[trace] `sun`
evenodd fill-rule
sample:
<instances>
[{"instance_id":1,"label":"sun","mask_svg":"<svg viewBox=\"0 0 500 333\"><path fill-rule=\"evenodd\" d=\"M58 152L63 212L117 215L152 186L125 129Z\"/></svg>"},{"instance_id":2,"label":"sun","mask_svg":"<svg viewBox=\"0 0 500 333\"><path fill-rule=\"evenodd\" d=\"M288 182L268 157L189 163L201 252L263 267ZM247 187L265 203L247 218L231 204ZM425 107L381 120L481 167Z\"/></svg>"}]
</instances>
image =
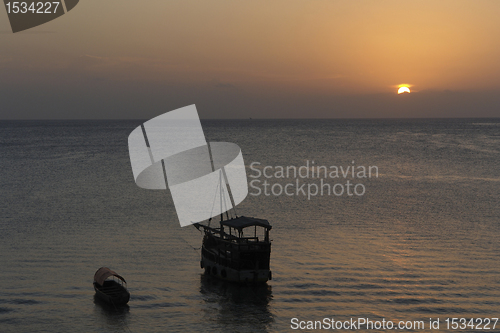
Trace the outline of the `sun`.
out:
<instances>
[{"instance_id":1,"label":"sun","mask_svg":"<svg viewBox=\"0 0 500 333\"><path fill-rule=\"evenodd\" d=\"M400 85L397 93L400 94L406 93L410 93L410 90L408 85Z\"/></svg>"},{"instance_id":2,"label":"sun","mask_svg":"<svg viewBox=\"0 0 500 333\"><path fill-rule=\"evenodd\" d=\"M398 94L409 93L410 93L410 89L407 87L400 87L398 90Z\"/></svg>"}]
</instances>

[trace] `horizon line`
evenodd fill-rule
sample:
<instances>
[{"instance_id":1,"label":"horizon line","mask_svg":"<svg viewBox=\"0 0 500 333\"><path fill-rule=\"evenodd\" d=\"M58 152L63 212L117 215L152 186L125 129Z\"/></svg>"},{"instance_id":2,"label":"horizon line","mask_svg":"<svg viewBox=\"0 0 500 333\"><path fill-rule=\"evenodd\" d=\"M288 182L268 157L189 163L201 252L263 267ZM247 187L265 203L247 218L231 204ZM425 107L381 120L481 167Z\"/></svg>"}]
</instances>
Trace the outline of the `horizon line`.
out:
<instances>
[{"instance_id":1,"label":"horizon line","mask_svg":"<svg viewBox=\"0 0 500 333\"><path fill-rule=\"evenodd\" d=\"M356 117L350 118L346 117L316 118L254 118L250 117L246 118L200 118L200 120L272 120L461 120L472 119L470 120L479 119L500 119L500 115L495 117ZM118 121L143 121L151 118L37 118L15 119L0 119L0 121Z\"/></svg>"}]
</instances>

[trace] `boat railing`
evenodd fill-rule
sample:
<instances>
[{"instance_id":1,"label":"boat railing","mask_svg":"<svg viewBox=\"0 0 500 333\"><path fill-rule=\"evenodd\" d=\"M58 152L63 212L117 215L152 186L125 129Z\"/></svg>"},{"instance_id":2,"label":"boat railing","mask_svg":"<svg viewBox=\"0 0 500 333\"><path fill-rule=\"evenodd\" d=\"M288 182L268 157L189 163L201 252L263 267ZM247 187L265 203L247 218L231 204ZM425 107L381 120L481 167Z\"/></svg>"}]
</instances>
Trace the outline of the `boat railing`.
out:
<instances>
[{"instance_id":1,"label":"boat railing","mask_svg":"<svg viewBox=\"0 0 500 333\"><path fill-rule=\"evenodd\" d=\"M232 243L267 243L258 239L260 238L258 237L238 237L234 235L227 233L223 231L222 232L220 228L214 228L208 227L204 225L199 225L204 228L205 232L219 238L221 242L222 241L228 241Z\"/></svg>"},{"instance_id":2,"label":"boat railing","mask_svg":"<svg viewBox=\"0 0 500 333\"><path fill-rule=\"evenodd\" d=\"M252 243L259 242L259 238L257 237L238 237L233 236L227 240L233 241L237 243L247 243L254 242Z\"/></svg>"},{"instance_id":3,"label":"boat railing","mask_svg":"<svg viewBox=\"0 0 500 333\"><path fill-rule=\"evenodd\" d=\"M253 237L253 240L247 239L238 239L237 241L230 239L221 239L218 241L220 249L224 250L235 251L259 251L266 250L270 244L265 242L261 241Z\"/></svg>"}]
</instances>

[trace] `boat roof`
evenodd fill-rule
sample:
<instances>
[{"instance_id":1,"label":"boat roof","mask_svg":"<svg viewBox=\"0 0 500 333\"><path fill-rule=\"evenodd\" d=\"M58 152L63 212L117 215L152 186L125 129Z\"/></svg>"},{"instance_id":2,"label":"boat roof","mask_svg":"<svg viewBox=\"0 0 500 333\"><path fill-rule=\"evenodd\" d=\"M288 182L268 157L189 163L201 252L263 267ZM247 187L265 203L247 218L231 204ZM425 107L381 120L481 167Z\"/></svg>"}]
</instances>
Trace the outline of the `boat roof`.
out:
<instances>
[{"instance_id":1,"label":"boat roof","mask_svg":"<svg viewBox=\"0 0 500 333\"><path fill-rule=\"evenodd\" d=\"M113 276L117 277L117 278L126 283L125 279L121 276L119 275L115 272L106 267L100 267L96 272L94 276L94 282L98 282L97 283L102 286L104 282L108 277Z\"/></svg>"},{"instance_id":2,"label":"boat roof","mask_svg":"<svg viewBox=\"0 0 500 333\"><path fill-rule=\"evenodd\" d=\"M240 216L241 217L234 218L227 220L221 222L221 225L231 227L240 230L247 227L254 226L260 226L270 230L272 227L267 220L250 217Z\"/></svg>"}]
</instances>

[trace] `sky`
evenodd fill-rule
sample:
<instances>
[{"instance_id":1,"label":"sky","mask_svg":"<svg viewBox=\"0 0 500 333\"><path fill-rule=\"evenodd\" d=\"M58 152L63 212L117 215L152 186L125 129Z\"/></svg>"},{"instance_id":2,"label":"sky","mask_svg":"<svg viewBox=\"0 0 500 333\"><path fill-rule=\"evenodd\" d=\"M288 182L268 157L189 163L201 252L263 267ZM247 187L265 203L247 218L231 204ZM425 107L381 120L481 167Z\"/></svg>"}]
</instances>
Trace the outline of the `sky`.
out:
<instances>
[{"instance_id":1,"label":"sky","mask_svg":"<svg viewBox=\"0 0 500 333\"><path fill-rule=\"evenodd\" d=\"M201 118L372 118L427 117L500 117L500 0L421 0L417 1L371 0L254 0L250 1L208 0L82 0L74 9L56 20L23 32L12 34L5 9L0 7L0 119L146 119L183 106L196 104ZM412 93L397 95L397 90L400 84L408 84Z\"/></svg>"}]
</instances>

